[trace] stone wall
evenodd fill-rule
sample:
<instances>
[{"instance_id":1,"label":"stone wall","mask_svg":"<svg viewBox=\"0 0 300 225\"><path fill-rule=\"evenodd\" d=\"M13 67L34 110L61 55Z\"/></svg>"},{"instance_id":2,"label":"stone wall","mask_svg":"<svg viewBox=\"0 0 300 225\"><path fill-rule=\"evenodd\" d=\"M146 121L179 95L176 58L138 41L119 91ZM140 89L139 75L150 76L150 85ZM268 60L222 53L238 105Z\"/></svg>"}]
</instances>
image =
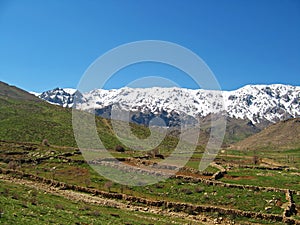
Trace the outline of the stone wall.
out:
<instances>
[{"instance_id":1,"label":"stone wall","mask_svg":"<svg viewBox=\"0 0 300 225\"><path fill-rule=\"evenodd\" d=\"M115 193L111 193L94 189L89 188L65 183L37 176L32 174L24 173L20 171L5 169L0 168L0 173L4 174L8 174L19 177L39 182L55 187L62 189L67 189L91 194L101 196L107 198L129 201L129 202L142 204L148 206L163 207L171 211L180 212L184 212L189 214L196 215L200 213L210 213L217 212L221 214L228 215L240 216L248 218L260 219L272 221L281 221L285 222L289 224L296 224L300 225L300 221L296 220L292 218L287 218L292 214L290 214L293 207L292 193L288 190L286 193L286 196L290 204L288 206L285 211L284 215L280 215L260 213L220 207L200 205L195 205L187 203L182 203L163 200L151 200L139 197L132 196L125 194ZM214 182L208 180L208 182ZM224 187L228 187L225 184Z\"/></svg>"}]
</instances>

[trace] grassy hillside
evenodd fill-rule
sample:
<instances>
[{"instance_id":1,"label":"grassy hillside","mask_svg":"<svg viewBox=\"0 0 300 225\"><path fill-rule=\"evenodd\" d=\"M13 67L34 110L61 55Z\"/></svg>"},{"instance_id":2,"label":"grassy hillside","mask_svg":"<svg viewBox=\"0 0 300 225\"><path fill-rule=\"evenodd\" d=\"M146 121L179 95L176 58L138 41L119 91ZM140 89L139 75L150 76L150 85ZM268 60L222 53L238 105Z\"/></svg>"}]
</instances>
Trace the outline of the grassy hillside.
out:
<instances>
[{"instance_id":1,"label":"grassy hillside","mask_svg":"<svg viewBox=\"0 0 300 225\"><path fill-rule=\"evenodd\" d=\"M20 89L1 82L0 87L0 139L5 140L41 143L43 139L48 139L50 144L64 146L71 146L75 147L76 143L74 138L72 126L72 113L71 109L63 108L62 107L49 104L26 92ZM118 143L110 129L107 129L107 123L104 119L96 118L96 122L98 126L99 131L104 139L108 147L112 147Z\"/></svg>"},{"instance_id":2,"label":"grassy hillside","mask_svg":"<svg viewBox=\"0 0 300 225\"><path fill-rule=\"evenodd\" d=\"M231 148L235 149L244 150L248 150L271 149L295 149L300 148L300 119L298 118L288 120L279 122L270 126L266 128L260 132L249 137L235 144Z\"/></svg>"},{"instance_id":3,"label":"grassy hillside","mask_svg":"<svg viewBox=\"0 0 300 225\"><path fill-rule=\"evenodd\" d=\"M16 87L0 82L0 140L16 141L21 142L30 142L41 143L43 139L47 139L51 145L68 146L76 147L76 143L73 132L72 123L72 109L65 108L49 104L30 94ZM95 119L99 136L106 148L113 149L118 145L122 145L117 138L116 138L109 120L97 117ZM146 138L150 133L147 127L131 124L132 132L140 138ZM175 137L168 136L163 142L161 148L170 150L177 142Z\"/></svg>"},{"instance_id":4,"label":"grassy hillside","mask_svg":"<svg viewBox=\"0 0 300 225\"><path fill-rule=\"evenodd\" d=\"M3 99L13 99L27 101L42 102L42 100L27 92L14 86L11 86L5 83L0 81L0 98Z\"/></svg>"}]
</instances>

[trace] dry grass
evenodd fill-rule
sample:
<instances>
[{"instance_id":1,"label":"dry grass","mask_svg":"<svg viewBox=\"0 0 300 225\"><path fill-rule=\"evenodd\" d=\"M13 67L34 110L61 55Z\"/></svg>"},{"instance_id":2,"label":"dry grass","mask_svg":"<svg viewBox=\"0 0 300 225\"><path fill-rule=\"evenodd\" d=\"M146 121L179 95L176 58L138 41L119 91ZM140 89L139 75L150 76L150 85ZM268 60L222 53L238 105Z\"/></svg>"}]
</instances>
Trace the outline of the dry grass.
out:
<instances>
[{"instance_id":1,"label":"dry grass","mask_svg":"<svg viewBox=\"0 0 300 225\"><path fill-rule=\"evenodd\" d=\"M268 127L262 131L239 142L231 147L232 149L245 150L256 150L269 148L280 149L295 149L300 147L300 118L295 118L297 119L292 119L280 122L275 124Z\"/></svg>"}]
</instances>

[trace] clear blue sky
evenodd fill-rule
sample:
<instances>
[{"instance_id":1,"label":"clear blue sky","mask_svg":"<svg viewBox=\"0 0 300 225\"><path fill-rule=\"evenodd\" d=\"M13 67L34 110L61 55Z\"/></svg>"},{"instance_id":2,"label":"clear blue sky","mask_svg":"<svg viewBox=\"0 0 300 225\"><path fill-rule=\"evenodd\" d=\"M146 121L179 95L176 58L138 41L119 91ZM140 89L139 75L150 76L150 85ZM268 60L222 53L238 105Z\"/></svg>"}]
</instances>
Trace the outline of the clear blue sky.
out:
<instances>
[{"instance_id":1,"label":"clear blue sky","mask_svg":"<svg viewBox=\"0 0 300 225\"><path fill-rule=\"evenodd\" d=\"M39 92L57 87L76 87L85 70L95 59L109 50L121 44L134 41L151 39L175 42L192 50L204 60L215 74L222 88L226 90L232 90L248 84L260 84L281 83L299 85L300 69L300 0L211 0L203 1L163 0L139 1L125 0L92 0L86 1L82 0L0 0L0 80L20 87L26 90ZM180 77L180 72L160 65L144 66L126 68L122 76L115 75L107 84L106 88L119 88L141 76L161 75L167 78ZM193 88L197 87L192 81L183 76L178 81L182 87Z\"/></svg>"}]
</instances>

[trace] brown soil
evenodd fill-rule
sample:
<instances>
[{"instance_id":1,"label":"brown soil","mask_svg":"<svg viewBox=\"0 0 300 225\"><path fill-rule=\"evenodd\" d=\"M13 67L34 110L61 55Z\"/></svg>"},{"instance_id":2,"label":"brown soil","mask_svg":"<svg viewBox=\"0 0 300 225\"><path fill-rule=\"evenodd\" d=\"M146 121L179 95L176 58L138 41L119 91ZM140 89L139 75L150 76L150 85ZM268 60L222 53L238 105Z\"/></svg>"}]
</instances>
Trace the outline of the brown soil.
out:
<instances>
[{"instance_id":1,"label":"brown soil","mask_svg":"<svg viewBox=\"0 0 300 225\"><path fill-rule=\"evenodd\" d=\"M231 176L227 174L226 175L225 173L224 178L232 180L250 180L256 178L253 176Z\"/></svg>"}]
</instances>

